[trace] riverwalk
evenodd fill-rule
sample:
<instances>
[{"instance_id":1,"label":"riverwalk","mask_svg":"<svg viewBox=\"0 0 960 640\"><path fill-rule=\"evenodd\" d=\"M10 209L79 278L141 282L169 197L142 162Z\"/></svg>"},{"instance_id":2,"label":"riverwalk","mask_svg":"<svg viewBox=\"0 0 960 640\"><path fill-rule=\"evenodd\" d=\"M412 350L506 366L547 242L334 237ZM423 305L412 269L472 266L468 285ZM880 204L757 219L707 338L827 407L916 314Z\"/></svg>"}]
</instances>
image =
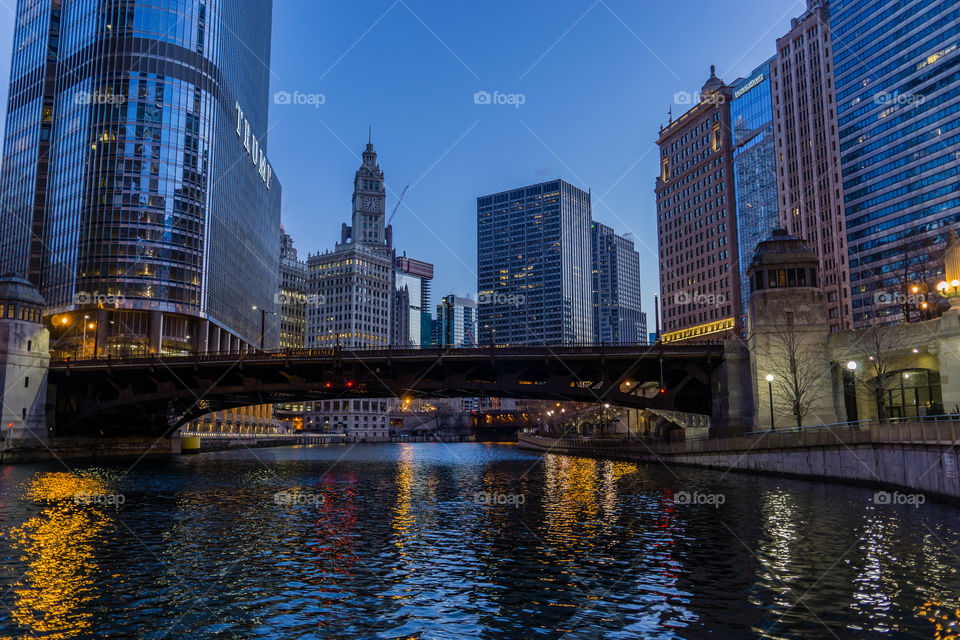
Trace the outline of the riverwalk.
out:
<instances>
[{"instance_id":1,"label":"riverwalk","mask_svg":"<svg viewBox=\"0 0 960 640\"><path fill-rule=\"evenodd\" d=\"M951 417L940 420L913 421L816 427L778 431L753 432L726 438L693 439L667 443L636 439L555 438L521 433L518 438L521 447L545 452L708 468L726 471L762 473L906 489L960 503L960 474L958 470L958 445L960 441L960 419Z\"/></svg>"}]
</instances>

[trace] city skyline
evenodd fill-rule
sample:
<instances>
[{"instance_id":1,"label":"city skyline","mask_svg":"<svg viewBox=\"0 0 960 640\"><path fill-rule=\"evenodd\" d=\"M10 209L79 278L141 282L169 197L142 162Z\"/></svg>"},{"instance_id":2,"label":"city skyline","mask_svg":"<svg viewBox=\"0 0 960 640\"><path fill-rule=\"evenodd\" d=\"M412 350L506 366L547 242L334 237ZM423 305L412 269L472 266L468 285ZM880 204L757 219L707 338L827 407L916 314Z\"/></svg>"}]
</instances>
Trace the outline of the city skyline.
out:
<instances>
[{"instance_id":1,"label":"city skyline","mask_svg":"<svg viewBox=\"0 0 960 640\"><path fill-rule=\"evenodd\" d=\"M657 286L655 245L649 232L655 228L655 205L651 191L657 168L655 134L678 92L694 93L711 63L727 82L745 74L773 53L773 40L803 8L803 2L776 4L754 3L750 11L731 12L708 4L690 16L689 30L707 33L714 28L755 34L755 46L708 47L703 39L676 48L677 33L651 28L668 17L669 9L632 7L624 3L559 3L546 13L533 7L511 7L518 21L512 26L497 20L497 13L468 8L449 9L434 3L385 3L317 8L307 3L276 5L273 30L291 35L273 40L270 96L282 91L325 95L321 106L270 103L268 156L284 186L282 221L303 256L333 245L351 196L347 188L370 124L377 149L392 159L386 206L391 212L404 185L412 184L394 220L397 247L437 265L434 289L442 295L476 296L476 243L462 230L474 228L476 196L558 177L593 193L594 217L622 234L633 233L645 282L643 309L650 311ZM474 104L474 92L523 93L526 102L519 106ZM553 80L560 73L578 73L585 87L583 96L555 91ZM343 24L318 45L308 31L321 18ZM503 51L491 51L472 31L485 28L492 39L513 43ZM0 97L5 109L11 59L5 54L0 76ZM0 26L0 51L11 51L12 19ZM536 38L518 38L525 25L536 28ZM628 60L628 73L608 59ZM596 56L582 57L582 50L598 51ZM376 70L366 82L360 73ZM673 105L674 116L683 110L683 105ZM501 149L512 149L506 162Z\"/></svg>"}]
</instances>

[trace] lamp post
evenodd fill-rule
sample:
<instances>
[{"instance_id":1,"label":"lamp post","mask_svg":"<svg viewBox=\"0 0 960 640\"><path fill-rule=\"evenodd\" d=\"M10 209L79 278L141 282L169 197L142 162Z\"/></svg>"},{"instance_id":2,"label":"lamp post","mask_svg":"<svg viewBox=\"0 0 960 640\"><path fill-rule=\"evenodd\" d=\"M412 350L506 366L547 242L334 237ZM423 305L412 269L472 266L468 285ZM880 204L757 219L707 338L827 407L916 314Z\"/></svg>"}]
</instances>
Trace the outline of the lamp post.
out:
<instances>
[{"instance_id":1,"label":"lamp post","mask_svg":"<svg viewBox=\"0 0 960 640\"><path fill-rule=\"evenodd\" d=\"M83 318L82 339L81 350L81 354L85 359L86 353L86 340L87 320L89 320L89 315L84 315Z\"/></svg>"},{"instance_id":2,"label":"lamp post","mask_svg":"<svg viewBox=\"0 0 960 640\"><path fill-rule=\"evenodd\" d=\"M769 394L770 410L771 415L770 418L771 423L770 427L770 431L774 431L775 426L774 419L774 409L772 393L772 384L775 378L773 374L767 374L765 378L768 383Z\"/></svg>"},{"instance_id":3,"label":"lamp post","mask_svg":"<svg viewBox=\"0 0 960 640\"><path fill-rule=\"evenodd\" d=\"M277 315L277 313L272 311L268 311L264 309L253 306L252 308L260 312L261 316L260 339L260 343L259 347L262 352L263 348L264 342L265 324L265 315L270 314Z\"/></svg>"}]
</instances>

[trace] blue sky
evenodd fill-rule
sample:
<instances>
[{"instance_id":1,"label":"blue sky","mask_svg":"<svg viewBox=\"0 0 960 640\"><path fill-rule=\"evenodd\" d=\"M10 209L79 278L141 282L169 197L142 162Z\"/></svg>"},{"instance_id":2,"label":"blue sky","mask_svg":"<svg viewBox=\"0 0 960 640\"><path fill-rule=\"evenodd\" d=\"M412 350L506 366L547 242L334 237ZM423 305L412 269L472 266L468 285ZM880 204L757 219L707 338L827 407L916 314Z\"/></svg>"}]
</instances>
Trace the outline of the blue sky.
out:
<instances>
[{"instance_id":1,"label":"blue sky","mask_svg":"<svg viewBox=\"0 0 960 640\"><path fill-rule=\"evenodd\" d=\"M397 250L436 264L434 296L476 294L476 196L558 177L593 192L593 216L621 233L632 233L640 256L644 309L650 313L658 284L654 179L657 172L656 136L677 91L697 91L714 63L719 76L728 82L747 73L775 52L775 40L806 7L802 0L740 0L736 2L659 2L615 0L492 0L485 2L441 2L437 0L274 0L271 90L323 96L323 104L271 104L268 154L283 187L283 221L302 256L329 248L339 237L340 223L349 221L352 181L370 126L389 189L388 212L407 183L411 186L393 222ZM9 78L13 0L5 0L0 8L0 99L5 107ZM474 104L477 91L522 96L523 104Z\"/></svg>"}]
</instances>

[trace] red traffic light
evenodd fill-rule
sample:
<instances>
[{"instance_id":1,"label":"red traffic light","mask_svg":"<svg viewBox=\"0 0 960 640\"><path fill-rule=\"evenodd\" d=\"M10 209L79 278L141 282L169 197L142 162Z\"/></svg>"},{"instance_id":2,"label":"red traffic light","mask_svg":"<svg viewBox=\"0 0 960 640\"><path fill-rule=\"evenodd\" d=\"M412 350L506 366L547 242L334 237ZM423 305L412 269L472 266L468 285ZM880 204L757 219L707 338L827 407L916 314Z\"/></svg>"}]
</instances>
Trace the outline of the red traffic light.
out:
<instances>
[{"instance_id":1,"label":"red traffic light","mask_svg":"<svg viewBox=\"0 0 960 640\"><path fill-rule=\"evenodd\" d=\"M662 394L665 393L665 388L661 387L658 392Z\"/></svg>"},{"instance_id":2,"label":"red traffic light","mask_svg":"<svg viewBox=\"0 0 960 640\"><path fill-rule=\"evenodd\" d=\"M351 381L347 381L346 385L347 387L351 387L353 386L353 382Z\"/></svg>"}]
</instances>

